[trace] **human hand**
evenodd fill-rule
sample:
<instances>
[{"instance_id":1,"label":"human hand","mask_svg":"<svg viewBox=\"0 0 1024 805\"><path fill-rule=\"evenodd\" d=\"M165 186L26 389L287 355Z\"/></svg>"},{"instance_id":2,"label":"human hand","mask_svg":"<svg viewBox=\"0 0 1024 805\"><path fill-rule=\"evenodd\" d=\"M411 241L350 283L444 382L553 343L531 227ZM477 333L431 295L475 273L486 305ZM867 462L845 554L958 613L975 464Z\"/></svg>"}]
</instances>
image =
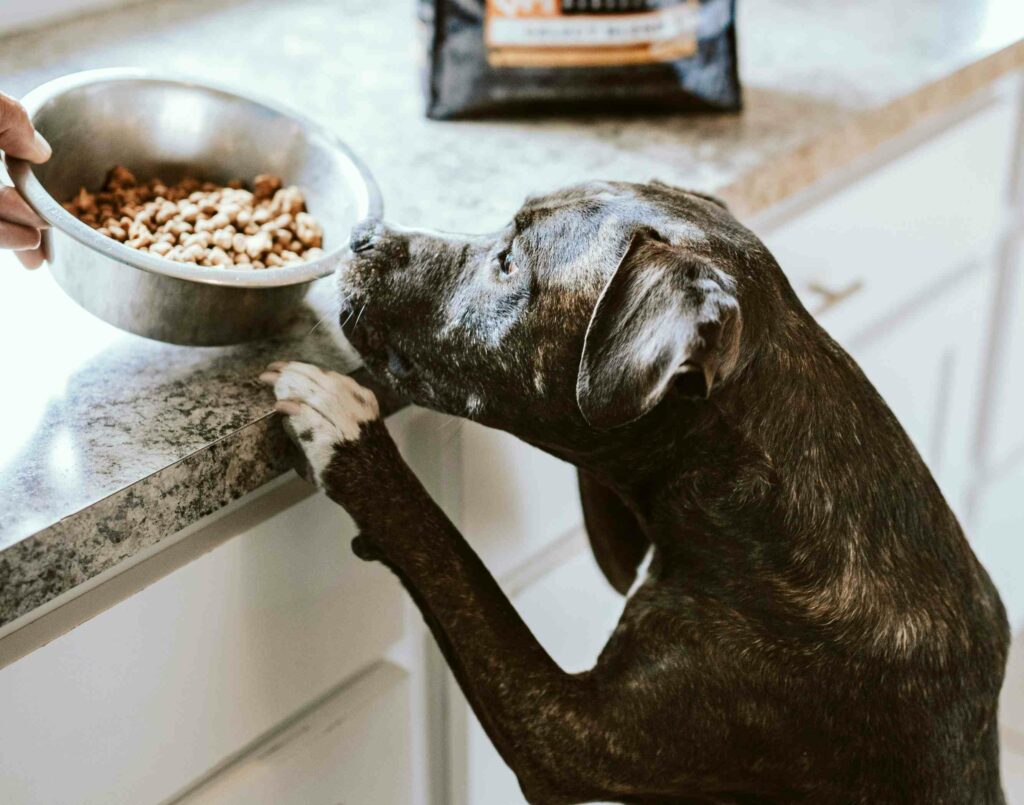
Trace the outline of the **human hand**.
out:
<instances>
[{"instance_id":1,"label":"human hand","mask_svg":"<svg viewBox=\"0 0 1024 805\"><path fill-rule=\"evenodd\" d=\"M41 231L48 225L28 204L13 187L0 184L0 249L12 249L27 268L37 268L44 260L41 244ZM34 163L42 163L48 160L51 154L51 148L42 135L35 131L25 109L14 99L0 92L0 150L7 156L17 157Z\"/></svg>"}]
</instances>

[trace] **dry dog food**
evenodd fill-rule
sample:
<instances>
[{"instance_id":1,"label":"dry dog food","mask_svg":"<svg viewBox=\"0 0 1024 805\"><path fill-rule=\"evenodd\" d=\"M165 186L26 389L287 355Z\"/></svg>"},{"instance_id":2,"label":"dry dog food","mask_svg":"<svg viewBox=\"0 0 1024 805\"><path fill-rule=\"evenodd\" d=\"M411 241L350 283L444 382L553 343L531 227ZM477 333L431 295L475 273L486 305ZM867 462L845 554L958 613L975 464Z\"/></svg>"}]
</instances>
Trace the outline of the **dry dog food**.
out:
<instances>
[{"instance_id":1,"label":"dry dog food","mask_svg":"<svg viewBox=\"0 0 1024 805\"><path fill-rule=\"evenodd\" d=\"M428 116L442 118L542 111L559 114L575 109L605 112L627 108L671 110L737 110L741 102L736 53L735 0L419 0L419 11L428 47L426 84Z\"/></svg>"},{"instance_id":2,"label":"dry dog food","mask_svg":"<svg viewBox=\"0 0 1024 805\"><path fill-rule=\"evenodd\" d=\"M84 187L63 207L102 234L130 247L177 262L210 267L263 269L314 260L322 255L322 226L307 212L303 193L295 186L284 187L279 176L257 175L248 190L240 179L223 186L189 177L169 185L156 178L143 182L121 165L110 170L101 192L91 193Z\"/></svg>"}]
</instances>

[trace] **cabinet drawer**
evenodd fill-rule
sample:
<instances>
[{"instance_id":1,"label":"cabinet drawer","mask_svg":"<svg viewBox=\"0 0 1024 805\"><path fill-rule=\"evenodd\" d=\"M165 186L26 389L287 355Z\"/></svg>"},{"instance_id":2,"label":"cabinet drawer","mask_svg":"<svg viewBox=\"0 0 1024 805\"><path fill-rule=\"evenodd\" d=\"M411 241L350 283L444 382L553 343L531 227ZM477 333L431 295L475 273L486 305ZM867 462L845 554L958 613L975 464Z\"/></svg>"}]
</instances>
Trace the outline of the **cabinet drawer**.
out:
<instances>
[{"instance_id":1,"label":"cabinet drawer","mask_svg":"<svg viewBox=\"0 0 1024 805\"><path fill-rule=\"evenodd\" d=\"M406 805L413 800L410 731L410 701L409 678L399 667L383 662L331 695L314 709L257 742L233 762L173 802L185 805L318 805Z\"/></svg>"},{"instance_id":2,"label":"cabinet drawer","mask_svg":"<svg viewBox=\"0 0 1024 805\"><path fill-rule=\"evenodd\" d=\"M582 517L575 471L573 467L505 433L466 422L461 434L462 487L460 524L465 535L494 574L501 576L582 522Z\"/></svg>"},{"instance_id":3,"label":"cabinet drawer","mask_svg":"<svg viewBox=\"0 0 1024 805\"><path fill-rule=\"evenodd\" d=\"M143 803L161 801L383 653L402 634L403 592L387 569L356 560L348 547L354 530L342 510L318 493L294 504L0 672L0 801L16 803Z\"/></svg>"},{"instance_id":4,"label":"cabinet drawer","mask_svg":"<svg viewBox=\"0 0 1024 805\"><path fill-rule=\"evenodd\" d=\"M1007 92L997 95L990 103L903 155L779 224L766 221L764 239L810 311L821 311L828 300L815 287L850 298L837 303L822 316L823 324L842 342L877 320L888 316L960 268L995 249L1006 224L1017 117L1016 100Z\"/></svg>"}]
</instances>

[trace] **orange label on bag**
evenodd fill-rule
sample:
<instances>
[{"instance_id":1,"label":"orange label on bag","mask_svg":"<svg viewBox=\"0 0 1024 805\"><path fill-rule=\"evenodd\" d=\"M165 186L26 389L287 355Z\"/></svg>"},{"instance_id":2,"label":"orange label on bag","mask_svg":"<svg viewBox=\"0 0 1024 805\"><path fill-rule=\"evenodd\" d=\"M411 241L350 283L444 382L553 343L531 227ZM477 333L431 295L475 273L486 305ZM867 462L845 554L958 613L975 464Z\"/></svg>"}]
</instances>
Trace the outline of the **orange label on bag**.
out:
<instances>
[{"instance_id":1,"label":"orange label on bag","mask_svg":"<svg viewBox=\"0 0 1024 805\"><path fill-rule=\"evenodd\" d=\"M496 67L610 66L671 61L691 56L696 52L699 0L576 0L486 0L485 38L488 63Z\"/></svg>"}]
</instances>

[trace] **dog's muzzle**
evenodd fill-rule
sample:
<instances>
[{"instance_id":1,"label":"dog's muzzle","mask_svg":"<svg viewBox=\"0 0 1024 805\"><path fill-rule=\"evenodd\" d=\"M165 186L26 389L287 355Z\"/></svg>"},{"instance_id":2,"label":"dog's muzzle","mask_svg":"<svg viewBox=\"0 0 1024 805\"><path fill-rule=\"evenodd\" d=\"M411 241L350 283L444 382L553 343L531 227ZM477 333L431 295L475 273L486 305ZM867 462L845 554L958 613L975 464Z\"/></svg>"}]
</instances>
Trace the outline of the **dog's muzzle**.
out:
<instances>
[{"instance_id":1,"label":"dog's muzzle","mask_svg":"<svg viewBox=\"0 0 1024 805\"><path fill-rule=\"evenodd\" d=\"M366 252L373 248L379 240L383 229L381 220L374 218L367 218L357 223L351 231L349 243L350 250L356 254Z\"/></svg>"}]
</instances>

